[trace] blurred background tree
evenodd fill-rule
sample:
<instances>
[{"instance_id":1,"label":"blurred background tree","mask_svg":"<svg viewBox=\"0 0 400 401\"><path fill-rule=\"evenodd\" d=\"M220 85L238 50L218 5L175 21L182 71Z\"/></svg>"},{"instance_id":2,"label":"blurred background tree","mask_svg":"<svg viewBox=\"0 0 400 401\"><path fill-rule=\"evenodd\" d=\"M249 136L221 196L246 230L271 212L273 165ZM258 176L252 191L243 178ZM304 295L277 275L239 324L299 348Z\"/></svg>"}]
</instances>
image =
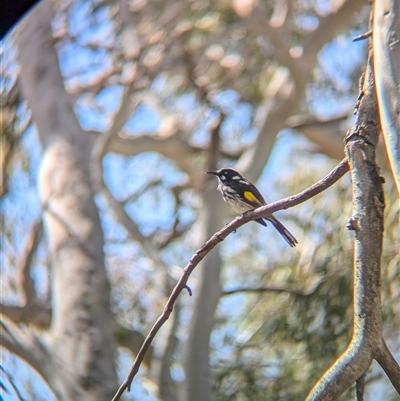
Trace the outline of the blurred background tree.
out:
<instances>
[{"instance_id":1,"label":"blurred background tree","mask_svg":"<svg viewBox=\"0 0 400 401\"><path fill-rule=\"evenodd\" d=\"M366 61L366 43L353 43L351 38L368 30L369 9L362 0L330 1L155 1L142 0L50 2L42 1L2 44L2 304L2 343L11 353L4 352L4 400L19 396L31 399L84 400L109 400L113 395L193 251L234 216L216 191L216 181L205 176L205 171L227 165L233 166L256 183L269 202L306 188L322 176L344 157L343 136L351 121L360 76ZM351 183L348 176L313 200L279 215L300 243L294 251L273 230L249 223L209 254L189 281L195 297L182 294L170 321L161 331L127 399L154 400L259 400L302 399L345 347L351 337L352 309L352 235L344 228L351 213ZM396 331L399 317L398 201L383 154L380 158L386 182L386 216L382 279L382 298L385 335L393 352L400 354ZM375 400L377 394L389 400L397 396L382 371L372 366L367 379L366 400ZM351 389L340 398L346 401L354 396Z\"/></svg>"}]
</instances>

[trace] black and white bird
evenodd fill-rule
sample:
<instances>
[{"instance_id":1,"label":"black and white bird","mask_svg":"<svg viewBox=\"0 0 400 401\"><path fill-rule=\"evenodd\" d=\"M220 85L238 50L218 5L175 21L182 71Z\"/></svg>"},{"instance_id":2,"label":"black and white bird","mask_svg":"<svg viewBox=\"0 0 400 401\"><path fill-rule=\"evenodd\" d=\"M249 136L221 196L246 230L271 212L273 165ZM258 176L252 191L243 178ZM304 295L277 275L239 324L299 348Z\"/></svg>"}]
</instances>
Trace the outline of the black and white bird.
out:
<instances>
[{"instance_id":1,"label":"black and white bird","mask_svg":"<svg viewBox=\"0 0 400 401\"><path fill-rule=\"evenodd\" d=\"M241 214L267 204L265 200L255 185L245 178L238 172L232 168L221 168L220 170L206 172L210 174L216 175L219 181L218 189L221 193L225 202L237 212ZM264 218L257 219L255 221L264 226L268 226L265 220L271 222L285 240L291 247L295 247L298 242L296 239L274 215L271 215Z\"/></svg>"}]
</instances>

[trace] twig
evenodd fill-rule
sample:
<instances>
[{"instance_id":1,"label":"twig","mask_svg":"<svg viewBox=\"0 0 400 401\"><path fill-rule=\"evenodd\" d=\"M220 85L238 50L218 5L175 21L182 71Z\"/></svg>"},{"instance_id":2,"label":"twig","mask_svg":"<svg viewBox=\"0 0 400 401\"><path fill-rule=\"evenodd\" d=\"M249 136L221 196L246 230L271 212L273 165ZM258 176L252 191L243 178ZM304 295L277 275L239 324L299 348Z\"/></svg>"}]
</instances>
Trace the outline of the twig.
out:
<instances>
[{"instance_id":1,"label":"twig","mask_svg":"<svg viewBox=\"0 0 400 401\"><path fill-rule=\"evenodd\" d=\"M356 401L364 401L365 380L365 378L366 376L365 373L359 377L356 381Z\"/></svg>"},{"instance_id":2,"label":"twig","mask_svg":"<svg viewBox=\"0 0 400 401\"><path fill-rule=\"evenodd\" d=\"M15 392L18 398L18 400L23 401L27 400L24 398L19 390L17 385L15 384L13 379L11 375L0 365L0 370L3 371ZM3 386L2 386L4 390L5 391L9 394L8 390Z\"/></svg>"},{"instance_id":3,"label":"twig","mask_svg":"<svg viewBox=\"0 0 400 401\"><path fill-rule=\"evenodd\" d=\"M156 264L160 264L164 266L166 271L168 270L162 260L158 255L157 249L153 244L150 238L145 237L140 231L135 223L124 209L124 204L116 200L106 185L103 178L102 158L106 153L113 142L117 138L119 133L132 113L137 104L137 100L133 100L131 90L127 89L123 96L120 108L116 114L113 123L107 132L100 135L97 139L93 147L91 157L91 174L97 191L103 194L107 201L110 209L114 214L115 219L124 227L130 236L141 244L149 257Z\"/></svg>"},{"instance_id":4,"label":"twig","mask_svg":"<svg viewBox=\"0 0 400 401\"><path fill-rule=\"evenodd\" d=\"M231 295L242 292L252 292L256 293L271 292L285 292L296 295L300 296L305 297L311 296L313 294L327 281L327 277L324 277L311 287L309 288L301 288L293 286L285 286L271 285L260 287L241 287L231 290L227 290L222 293L222 296L226 296Z\"/></svg>"},{"instance_id":5,"label":"twig","mask_svg":"<svg viewBox=\"0 0 400 401\"><path fill-rule=\"evenodd\" d=\"M352 41L354 42L366 39L372 36L372 30L370 30L364 33L354 37Z\"/></svg>"},{"instance_id":6,"label":"twig","mask_svg":"<svg viewBox=\"0 0 400 401\"><path fill-rule=\"evenodd\" d=\"M16 323L32 324L40 328L48 327L51 321L51 306L48 299L44 300L38 297L35 288L34 281L31 276L31 266L33 257L37 249L42 237L42 221L38 220L33 226L27 237L20 263L19 282L21 288L22 306L10 305L0 303L0 309L1 313L13 320Z\"/></svg>"},{"instance_id":7,"label":"twig","mask_svg":"<svg viewBox=\"0 0 400 401\"><path fill-rule=\"evenodd\" d=\"M49 360L49 351L44 338L40 338L33 331L29 331L21 327L4 314L0 316L0 344L14 354L25 361L41 374L44 378L46 369L43 362Z\"/></svg>"},{"instance_id":8,"label":"twig","mask_svg":"<svg viewBox=\"0 0 400 401\"><path fill-rule=\"evenodd\" d=\"M32 278L30 274L31 265L33 256L36 251L42 236L42 221L40 220L33 225L31 232L28 237L26 243L25 248L21 262L20 280L24 298L25 305L33 301L36 297L36 293L34 283Z\"/></svg>"},{"instance_id":9,"label":"twig","mask_svg":"<svg viewBox=\"0 0 400 401\"><path fill-rule=\"evenodd\" d=\"M271 203L267 205L246 213L247 218L245 222L258 219L256 218L265 217L279 210L285 209L295 206L308 200L322 192L331 186L343 176L349 169L347 159L345 158L329 173L325 177L314 184L312 186L296 195L289 197L277 202Z\"/></svg>"},{"instance_id":10,"label":"twig","mask_svg":"<svg viewBox=\"0 0 400 401\"><path fill-rule=\"evenodd\" d=\"M246 223L252 220L269 215L279 210L290 208L301 203L322 192L341 178L348 170L348 164L346 159L345 159L334 168L328 175L309 188L296 195L270 204L262 207L238 217L218 232L213 235L201 248L196 251L185 268L178 282L175 286L165 306L162 314L156 321L145 340L134 362L128 375L111 401L115 401L119 400L125 390L130 391L130 387L133 380L138 371L146 353L158 331L168 319L173 309L173 307L181 291L187 288L187 282L190 275L195 268L201 261L217 244L221 242L231 233Z\"/></svg>"},{"instance_id":11,"label":"twig","mask_svg":"<svg viewBox=\"0 0 400 401\"><path fill-rule=\"evenodd\" d=\"M187 285L186 284L184 288L187 290L187 291L190 297L191 295L192 297L192 292L191 288Z\"/></svg>"},{"instance_id":12,"label":"twig","mask_svg":"<svg viewBox=\"0 0 400 401\"><path fill-rule=\"evenodd\" d=\"M378 355L376 355L376 360L382 368L398 393L400 394L400 367L396 360L388 348L383 337L381 341L381 346L378 351Z\"/></svg>"}]
</instances>

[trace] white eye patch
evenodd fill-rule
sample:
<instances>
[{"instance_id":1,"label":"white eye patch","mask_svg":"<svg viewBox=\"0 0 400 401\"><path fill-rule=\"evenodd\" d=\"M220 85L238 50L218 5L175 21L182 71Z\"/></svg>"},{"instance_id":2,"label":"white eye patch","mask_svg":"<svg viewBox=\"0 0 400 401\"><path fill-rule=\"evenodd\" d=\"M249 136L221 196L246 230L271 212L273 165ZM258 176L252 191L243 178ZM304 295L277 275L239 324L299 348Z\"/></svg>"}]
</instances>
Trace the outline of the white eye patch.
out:
<instances>
[{"instance_id":1,"label":"white eye patch","mask_svg":"<svg viewBox=\"0 0 400 401\"><path fill-rule=\"evenodd\" d=\"M240 180L240 177L239 176L236 176L232 177L232 180Z\"/></svg>"},{"instance_id":2,"label":"white eye patch","mask_svg":"<svg viewBox=\"0 0 400 401\"><path fill-rule=\"evenodd\" d=\"M220 178L222 180L226 180L226 176L225 175L221 175Z\"/></svg>"}]
</instances>

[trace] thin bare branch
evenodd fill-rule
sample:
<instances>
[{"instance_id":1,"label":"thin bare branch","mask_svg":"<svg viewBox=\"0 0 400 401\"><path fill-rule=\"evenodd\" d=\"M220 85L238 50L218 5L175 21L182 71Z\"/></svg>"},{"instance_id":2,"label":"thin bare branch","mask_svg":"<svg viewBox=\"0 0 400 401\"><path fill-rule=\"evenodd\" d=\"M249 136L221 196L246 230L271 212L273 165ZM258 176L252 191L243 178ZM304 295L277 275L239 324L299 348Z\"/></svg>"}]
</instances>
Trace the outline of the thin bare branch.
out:
<instances>
[{"instance_id":1,"label":"thin bare branch","mask_svg":"<svg viewBox=\"0 0 400 401\"><path fill-rule=\"evenodd\" d=\"M375 357L376 360L382 368L398 393L400 394L400 367L399 365L390 351L383 337L382 339L380 348L377 350L377 354Z\"/></svg>"},{"instance_id":2,"label":"thin bare branch","mask_svg":"<svg viewBox=\"0 0 400 401\"><path fill-rule=\"evenodd\" d=\"M33 225L31 232L28 237L26 241L25 247L21 263L20 277L21 287L23 292L24 300L25 305L33 301L36 297L36 293L33 280L30 274L32 259L41 239L42 235L42 221L40 220Z\"/></svg>"},{"instance_id":3,"label":"thin bare branch","mask_svg":"<svg viewBox=\"0 0 400 401\"><path fill-rule=\"evenodd\" d=\"M19 281L22 292L22 306L0 304L0 307L3 314L11 319L15 323L31 324L40 328L49 327L51 320L51 306L49 301L37 297L34 282L30 274L32 259L40 242L42 235L42 223L40 219L33 226L31 231L28 235L21 260L20 274Z\"/></svg>"},{"instance_id":4,"label":"thin bare branch","mask_svg":"<svg viewBox=\"0 0 400 401\"><path fill-rule=\"evenodd\" d=\"M362 374L356 381L356 401L364 401L365 380L365 374Z\"/></svg>"},{"instance_id":5,"label":"thin bare branch","mask_svg":"<svg viewBox=\"0 0 400 401\"><path fill-rule=\"evenodd\" d=\"M136 226L124 210L123 205L114 198L108 189L103 179L103 172L102 163L103 157L106 153L111 143L117 138L120 131L125 124L127 119L132 111L131 106L131 93L127 89L123 96L120 108L116 114L113 123L108 131L100 135L97 139L93 147L91 158L91 174L97 191L104 194L119 223L122 224L132 237L134 239L141 243L146 241Z\"/></svg>"},{"instance_id":6,"label":"thin bare branch","mask_svg":"<svg viewBox=\"0 0 400 401\"><path fill-rule=\"evenodd\" d=\"M26 401L26 400L22 395L20 391L14 381L12 376L0 365L0 370L4 373L12 387L15 393L20 401ZM7 392L9 395L9 393L6 389L3 384L0 383L3 390Z\"/></svg>"},{"instance_id":7,"label":"thin bare branch","mask_svg":"<svg viewBox=\"0 0 400 401\"><path fill-rule=\"evenodd\" d=\"M133 113L138 104L138 99L133 98L133 94L129 88L124 91L121 101L121 105L114 117L113 122L106 134L103 136L104 144L102 144L102 149L104 153L106 148L109 144L109 142L119 134Z\"/></svg>"},{"instance_id":8,"label":"thin bare branch","mask_svg":"<svg viewBox=\"0 0 400 401\"><path fill-rule=\"evenodd\" d=\"M49 358L45 345L38 337L28 330L24 330L7 317L3 315L0 321L0 343L7 349L24 360L40 373L42 371L43 366Z\"/></svg>"},{"instance_id":9,"label":"thin bare branch","mask_svg":"<svg viewBox=\"0 0 400 401\"><path fill-rule=\"evenodd\" d=\"M131 94L129 89L124 94L120 108L115 117L112 125L108 131L99 136L93 147L91 158L91 174L97 191L104 195L116 219L127 231L131 237L142 245L148 256L155 264L164 266L164 270L168 271L157 250L150 238L146 238L140 231L137 226L124 209L124 204L116 200L107 187L104 181L103 176L102 159L111 144L115 142L122 127L124 126L132 111L134 104L131 99Z\"/></svg>"},{"instance_id":10,"label":"thin bare branch","mask_svg":"<svg viewBox=\"0 0 400 401\"><path fill-rule=\"evenodd\" d=\"M127 377L111 401L118 401L126 389L129 391L133 379L137 373L148 349L158 331L167 320L172 312L175 303L181 291L187 288L187 282L191 273L195 268L212 249L226 238L230 234L249 221L265 216L269 215L279 210L290 208L303 202L323 191L340 179L348 170L348 163L344 159L340 164L325 177L309 188L297 195L290 197L255 210L238 217L218 232L213 235L201 248L196 251L185 268L178 282L175 286L165 306L162 314L154 324L142 346L135 360Z\"/></svg>"},{"instance_id":11,"label":"thin bare branch","mask_svg":"<svg viewBox=\"0 0 400 401\"><path fill-rule=\"evenodd\" d=\"M1 130L0 141L0 147L2 152L0 160L1 161L0 172L0 199L4 197L8 192L8 181L12 165L13 157L17 150L23 134L24 130L19 130L19 132L15 132L15 106L11 105L5 106L1 103L0 124Z\"/></svg>"},{"instance_id":12,"label":"thin bare branch","mask_svg":"<svg viewBox=\"0 0 400 401\"><path fill-rule=\"evenodd\" d=\"M353 42L354 42L367 39L371 37L372 35L372 30L370 30L353 38Z\"/></svg>"},{"instance_id":13,"label":"thin bare branch","mask_svg":"<svg viewBox=\"0 0 400 401\"><path fill-rule=\"evenodd\" d=\"M231 290L227 290L222 293L222 296L232 295L237 293L248 292L253 293L276 292L285 292L303 297L307 297L313 295L327 280L326 276L320 280L315 284L309 288L302 288L294 286L282 285L271 285L259 287L241 287Z\"/></svg>"},{"instance_id":14,"label":"thin bare branch","mask_svg":"<svg viewBox=\"0 0 400 401\"><path fill-rule=\"evenodd\" d=\"M150 151L159 153L160 154L175 161L180 169L190 175L193 173L193 157L196 153L194 149L184 139L179 131L167 137L142 135L137 137L128 137L116 136L111 142L108 150L122 155L131 156Z\"/></svg>"},{"instance_id":15,"label":"thin bare branch","mask_svg":"<svg viewBox=\"0 0 400 401\"><path fill-rule=\"evenodd\" d=\"M175 198L175 202L174 223L171 231L162 237L161 242L160 240L158 246L160 250L166 247L174 240L181 237L188 230L192 224L191 222L184 226L181 224L178 215L178 211L181 205L181 202L179 198L179 194L184 187L182 186L178 186L171 189L172 193Z\"/></svg>"}]
</instances>

